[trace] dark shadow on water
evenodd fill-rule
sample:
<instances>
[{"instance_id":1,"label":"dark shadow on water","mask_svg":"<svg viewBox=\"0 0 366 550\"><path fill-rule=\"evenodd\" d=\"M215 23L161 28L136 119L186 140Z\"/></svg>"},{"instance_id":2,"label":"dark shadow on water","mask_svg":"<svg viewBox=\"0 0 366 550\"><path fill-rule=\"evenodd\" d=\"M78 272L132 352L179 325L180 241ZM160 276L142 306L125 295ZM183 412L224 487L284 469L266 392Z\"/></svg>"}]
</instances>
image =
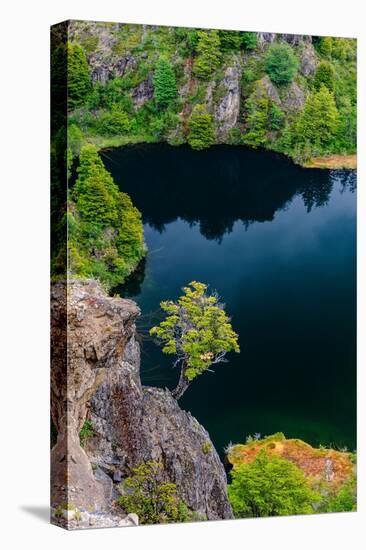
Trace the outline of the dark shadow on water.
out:
<instances>
[{"instance_id":1,"label":"dark shadow on water","mask_svg":"<svg viewBox=\"0 0 366 550\"><path fill-rule=\"evenodd\" d=\"M31 515L40 520L44 523L50 523L50 510L49 506L28 506L30 505L24 506L24 505L19 507L22 511L27 513L27 514Z\"/></svg>"}]
</instances>

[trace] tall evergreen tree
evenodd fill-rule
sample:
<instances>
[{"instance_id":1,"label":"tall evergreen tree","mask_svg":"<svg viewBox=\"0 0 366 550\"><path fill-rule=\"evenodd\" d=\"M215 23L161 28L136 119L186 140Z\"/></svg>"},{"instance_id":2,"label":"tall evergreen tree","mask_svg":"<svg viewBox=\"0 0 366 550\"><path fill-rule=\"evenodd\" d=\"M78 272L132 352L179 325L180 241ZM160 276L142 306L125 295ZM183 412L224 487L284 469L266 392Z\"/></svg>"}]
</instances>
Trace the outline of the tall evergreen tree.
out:
<instances>
[{"instance_id":1,"label":"tall evergreen tree","mask_svg":"<svg viewBox=\"0 0 366 550\"><path fill-rule=\"evenodd\" d=\"M198 78L205 79L209 78L209 77L220 64L221 57L219 32L216 30L212 30L208 31L198 31L198 43L196 48L198 55L195 62L194 69L194 73Z\"/></svg>"},{"instance_id":2,"label":"tall evergreen tree","mask_svg":"<svg viewBox=\"0 0 366 550\"><path fill-rule=\"evenodd\" d=\"M303 110L299 118L297 125L297 139L298 143L306 143L320 147L323 151L330 145L337 133L339 125L339 113L335 103L334 94L327 89L323 84L319 91L314 92L309 95L307 99Z\"/></svg>"},{"instance_id":3,"label":"tall evergreen tree","mask_svg":"<svg viewBox=\"0 0 366 550\"><path fill-rule=\"evenodd\" d=\"M333 65L329 61L323 60L319 65L315 74L314 79L314 89L319 90L323 84L325 86L333 93L335 89L335 70Z\"/></svg>"},{"instance_id":4,"label":"tall evergreen tree","mask_svg":"<svg viewBox=\"0 0 366 550\"><path fill-rule=\"evenodd\" d=\"M79 45L68 43L67 48L67 76L68 98L68 108L73 109L83 104L87 95L91 89L91 80L88 63L83 49Z\"/></svg>"},{"instance_id":5,"label":"tall evergreen tree","mask_svg":"<svg viewBox=\"0 0 366 550\"><path fill-rule=\"evenodd\" d=\"M192 113L189 123L189 132L187 140L191 147L198 150L206 148L214 144L215 138L213 119L212 115L208 113L204 105L196 105Z\"/></svg>"},{"instance_id":6,"label":"tall evergreen tree","mask_svg":"<svg viewBox=\"0 0 366 550\"><path fill-rule=\"evenodd\" d=\"M239 50L241 43L241 33L237 31L219 30L219 34L221 49L223 51Z\"/></svg>"},{"instance_id":7,"label":"tall evergreen tree","mask_svg":"<svg viewBox=\"0 0 366 550\"><path fill-rule=\"evenodd\" d=\"M174 100L177 94L177 88L175 75L172 66L166 58L162 57L157 62L153 80L154 86L154 96L159 106L166 107Z\"/></svg>"}]
</instances>

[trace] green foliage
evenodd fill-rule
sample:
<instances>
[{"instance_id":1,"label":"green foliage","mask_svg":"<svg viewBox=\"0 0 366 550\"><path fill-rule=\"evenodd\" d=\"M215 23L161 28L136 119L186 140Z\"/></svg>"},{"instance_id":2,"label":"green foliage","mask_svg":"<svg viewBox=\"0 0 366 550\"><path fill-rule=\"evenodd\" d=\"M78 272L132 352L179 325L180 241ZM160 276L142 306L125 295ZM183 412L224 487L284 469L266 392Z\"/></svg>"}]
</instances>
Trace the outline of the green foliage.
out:
<instances>
[{"instance_id":1,"label":"green foliage","mask_svg":"<svg viewBox=\"0 0 366 550\"><path fill-rule=\"evenodd\" d=\"M246 103L246 107L247 115L245 119L247 131L244 136L244 143L255 148L261 146L266 146L268 142L267 130L268 128L270 113L270 102L263 88L259 87L257 91L250 96Z\"/></svg>"},{"instance_id":2,"label":"green foliage","mask_svg":"<svg viewBox=\"0 0 366 550\"><path fill-rule=\"evenodd\" d=\"M205 106L201 104L199 104L194 107L189 123L189 132L187 140L190 145L193 149L201 150L210 146L215 142L214 124L212 115L207 112Z\"/></svg>"},{"instance_id":3,"label":"green foliage","mask_svg":"<svg viewBox=\"0 0 366 550\"><path fill-rule=\"evenodd\" d=\"M318 43L318 49L321 54L326 57L330 57L332 55L333 43L333 38L331 37L321 37Z\"/></svg>"},{"instance_id":4,"label":"green foliage","mask_svg":"<svg viewBox=\"0 0 366 550\"><path fill-rule=\"evenodd\" d=\"M285 119L285 115L283 111L281 109L276 103L272 102L269 109L270 125L271 129L274 130L280 130L283 125Z\"/></svg>"},{"instance_id":5,"label":"green foliage","mask_svg":"<svg viewBox=\"0 0 366 550\"><path fill-rule=\"evenodd\" d=\"M211 450L212 448L212 444L208 441L206 441L202 446L202 451L204 454L208 454Z\"/></svg>"},{"instance_id":6,"label":"green foliage","mask_svg":"<svg viewBox=\"0 0 366 550\"><path fill-rule=\"evenodd\" d=\"M93 427L91 421L86 419L79 433L80 445L82 447L84 447L85 443L86 442L88 438L93 437L94 433Z\"/></svg>"},{"instance_id":7,"label":"green foliage","mask_svg":"<svg viewBox=\"0 0 366 550\"><path fill-rule=\"evenodd\" d=\"M239 352L238 337L232 327L223 305L215 294L209 295L205 284L194 281L187 286L183 288L184 295L179 298L177 302L169 301L161 302L160 306L167 316L158 326L153 327L150 331L150 335L154 336L162 346L163 353L177 356L176 364L181 363L181 374L180 381L173 395L179 398L187 388L191 381L208 370L212 365L223 361L227 353L231 351Z\"/></svg>"},{"instance_id":8,"label":"green foliage","mask_svg":"<svg viewBox=\"0 0 366 550\"><path fill-rule=\"evenodd\" d=\"M297 139L298 143L302 144L306 143L317 148L321 151L326 151L331 145L337 133L339 125L339 114L336 105L333 93L328 90L323 84L319 90L310 94L307 99L303 110L298 120L297 127Z\"/></svg>"},{"instance_id":9,"label":"green foliage","mask_svg":"<svg viewBox=\"0 0 366 550\"><path fill-rule=\"evenodd\" d=\"M274 84L281 86L289 84L293 79L298 71L299 61L290 45L283 43L276 43L271 45L265 57L265 70Z\"/></svg>"},{"instance_id":10,"label":"green foliage","mask_svg":"<svg viewBox=\"0 0 366 550\"><path fill-rule=\"evenodd\" d=\"M172 66L166 58L162 57L157 62L153 80L154 84L154 96L159 106L166 107L172 103L177 94L177 87L174 72Z\"/></svg>"},{"instance_id":11,"label":"green foliage","mask_svg":"<svg viewBox=\"0 0 366 550\"><path fill-rule=\"evenodd\" d=\"M128 513L137 513L140 524L157 524L173 522L183 522L192 520L192 513L183 501L178 497L176 485L165 480L162 463L150 461L132 469L132 476L128 478L122 483L121 488L125 493L118 500L119 505Z\"/></svg>"},{"instance_id":12,"label":"green foliage","mask_svg":"<svg viewBox=\"0 0 366 550\"><path fill-rule=\"evenodd\" d=\"M239 50L241 45L242 38L241 37L241 33L237 31L221 30L219 32L220 44L221 50L224 52L234 50Z\"/></svg>"},{"instance_id":13,"label":"green foliage","mask_svg":"<svg viewBox=\"0 0 366 550\"><path fill-rule=\"evenodd\" d=\"M258 517L301 514L308 514L313 512L313 505L319 501L319 495L310 488L308 481L301 469L288 460L274 456L269 458L265 451L261 450L253 461L247 464L240 464L231 471L232 481L228 488L229 499L232 505L235 516L239 518L248 517Z\"/></svg>"},{"instance_id":14,"label":"green foliage","mask_svg":"<svg viewBox=\"0 0 366 550\"><path fill-rule=\"evenodd\" d=\"M221 61L220 42L219 32L215 29L210 31L198 31L198 38L197 51L198 55L195 61L194 68L194 74L199 78L207 80L218 67Z\"/></svg>"},{"instance_id":15,"label":"green foliage","mask_svg":"<svg viewBox=\"0 0 366 550\"><path fill-rule=\"evenodd\" d=\"M334 92L335 88L335 70L333 65L328 61L322 61L319 65L315 74L313 83L316 90L319 90L321 87L323 85L327 87L329 91Z\"/></svg>"},{"instance_id":16,"label":"green foliage","mask_svg":"<svg viewBox=\"0 0 366 550\"><path fill-rule=\"evenodd\" d=\"M102 113L97 119L96 124L96 128L98 133L103 136L107 136L124 134L128 134L131 130L131 122L127 113L114 109L111 111Z\"/></svg>"},{"instance_id":17,"label":"green foliage","mask_svg":"<svg viewBox=\"0 0 366 550\"><path fill-rule=\"evenodd\" d=\"M113 286L121 282L134 269L145 253L141 215L133 205L129 196L125 193L121 193L110 175L105 168L94 146L86 145L81 149L79 166L77 170L78 176L72 191L67 214L69 257L69 270L71 274L83 277L97 277L109 286Z\"/></svg>"},{"instance_id":18,"label":"green foliage","mask_svg":"<svg viewBox=\"0 0 366 550\"><path fill-rule=\"evenodd\" d=\"M241 32L241 41L243 45L246 50L254 50L257 46L257 37L256 33L252 32Z\"/></svg>"},{"instance_id":19,"label":"green foliage","mask_svg":"<svg viewBox=\"0 0 366 550\"><path fill-rule=\"evenodd\" d=\"M357 487L355 475L352 475L348 480L344 482L337 492L332 492L324 496L318 511L322 513L325 512L348 512L357 510Z\"/></svg>"},{"instance_id":20,"label":"green foliage","mask_svg":"<svg viewBox=\"0 0 366 550\"><path fill-rule=\"evenodd\" d=\"M68 43L67 46L67 75L68 97L68 108L73 109L78 106L82 105L85 101L87 96L91 89L91 80L87 60L84 52L80 45Z\"/></svg>"}]
</instances>

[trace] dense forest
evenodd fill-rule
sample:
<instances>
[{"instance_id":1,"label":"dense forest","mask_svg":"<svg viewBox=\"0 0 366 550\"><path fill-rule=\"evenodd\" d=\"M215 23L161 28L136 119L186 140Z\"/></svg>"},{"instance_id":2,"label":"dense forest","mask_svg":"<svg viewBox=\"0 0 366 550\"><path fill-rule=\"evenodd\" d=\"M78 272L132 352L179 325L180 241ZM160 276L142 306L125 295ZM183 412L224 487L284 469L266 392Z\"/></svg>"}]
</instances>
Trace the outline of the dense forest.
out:
<instances>
[{"instance_id":1,"label":"dense forest","mask_svg":"<svg viewBox=\"0 0 366 550\"><path fill-rule=\"evenodd\" d=\"M69 129L69 156L78 155L83 142L93 143L99 147L141 142L167 141L171 145L189 144L193 149L202 149L217 143L262 147L283 153L303 164L313 157L354 154L356 149L356 43L354 39L261 33L85 22L71 22L69 29L68 57Z\"/></svg>"}]
</instances>

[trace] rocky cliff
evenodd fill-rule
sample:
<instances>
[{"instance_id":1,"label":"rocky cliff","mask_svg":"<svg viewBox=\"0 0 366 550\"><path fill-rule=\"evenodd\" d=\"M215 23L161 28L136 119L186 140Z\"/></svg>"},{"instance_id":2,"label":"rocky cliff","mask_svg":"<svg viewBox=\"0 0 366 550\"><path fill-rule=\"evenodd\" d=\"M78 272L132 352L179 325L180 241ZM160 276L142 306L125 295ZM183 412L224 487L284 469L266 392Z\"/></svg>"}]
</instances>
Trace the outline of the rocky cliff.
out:
<instances>
[{"instance_id":1,"label":"rocky cliff","mask_svg":"<svg viewBox=\"0 0 366 550\"><path fill-rule=\"evenodd\" d=\"M52 344L53 352L51 378L52 392L51 396L52 420L59 434L51 456L52 480L52 504L54 508L67 504L78 509L109 516L117 513L116 525L123 521L123 512L114 506L119 483L131 473L131 468L149 460L159 461L163 464L165 478L176 484L178 494L191 509L211 519L232 518L232 511L227 498L225 471L206 431L191 414L180 409L168 390L141 386L140 376L140 348L136 338L135 321L140 312L134 301L108 297L96 281L75 281L69 281L68 291L64 282L55 283L52 290ZM80 445L79 432L87 417L93 426L93 436L88 439L83 450Z\"/></svg>"}]
</instances>

